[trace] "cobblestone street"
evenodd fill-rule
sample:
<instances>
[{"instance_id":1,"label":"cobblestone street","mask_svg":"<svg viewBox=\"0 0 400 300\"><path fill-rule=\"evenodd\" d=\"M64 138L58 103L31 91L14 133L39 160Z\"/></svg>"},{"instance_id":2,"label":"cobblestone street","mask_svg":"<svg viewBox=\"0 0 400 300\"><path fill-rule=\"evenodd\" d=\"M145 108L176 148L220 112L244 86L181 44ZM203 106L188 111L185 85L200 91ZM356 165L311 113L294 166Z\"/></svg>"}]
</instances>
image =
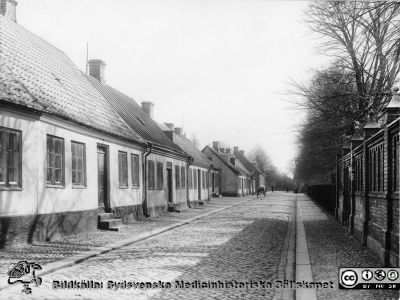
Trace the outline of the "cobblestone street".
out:
<instances>
[{"instance_id":1,"label":"cobblestone street","mask_svg":"<svg viewBox=\"0 0 400 300\"><path fill-rule=\"evenodd\" d=\"M107 299L114 297L121 299L179 299L271 299L274 293L274 289L174 289L150 289L108 290L104 288L100 290L53 290L50 283L54 280L93 280L105 282L109 280L119 281L172 282L176 280L193 281L197 280L204 281L230 280L243 281L270 281L275 280L281 257L281 253L286 231L290 208L294 203L294 195L281 194L253 200L238 206L127 247L93 258L73 267L43 276L43 285L33 289L32 297L39 299L80 299L84 298ZM5 291L3 296L20 294L19 286ZM24 294L20 298L27 299Z\"/></svg>"},{"instance_id":2,"label":"cobblestone street","mask_svg":"<svg viewBox=\"0 0 400 300\"><path fill-rule=\"evenodd\" d=\"M253 199L206 217L139 242L134 243L84 261L72 267L62 269L43 276L43 284L39 287L32 286L32 294L28 296L21 293L21 285L12 286L0 292L0 299L170 299L290 299L292 294L274 288L275 281L290 278L290 274L286 274L281 270L289 271L287 258L291 254L288 250L288 225L295 215L297 202L297 214L301 216L304 225L310 260L313 281L333 281L333 288L316 290L317 299L398 299L398 291L348 291L338 290L338 266L382 266L377 257L346 233L335 219L324 212L305 195L280 192L268 193L266 198ZM52 282L81 280L102 282L104 286L100 289L53 289ZM239 284L236 288L215 287L197 288L191 286L176 288L176 282L195 284L207 283L213 281L221 282L232 281ZM171 283L172 288L123 288L124 282L134 282ZM260 282L272 282L272 287L240 286L242 282ZM119 287L107 288L107 281L121 283ZM310 280L300 274L296 276L296 280ZM306 299L299 292L296 299Z\"/></svg>"}]
</instances>

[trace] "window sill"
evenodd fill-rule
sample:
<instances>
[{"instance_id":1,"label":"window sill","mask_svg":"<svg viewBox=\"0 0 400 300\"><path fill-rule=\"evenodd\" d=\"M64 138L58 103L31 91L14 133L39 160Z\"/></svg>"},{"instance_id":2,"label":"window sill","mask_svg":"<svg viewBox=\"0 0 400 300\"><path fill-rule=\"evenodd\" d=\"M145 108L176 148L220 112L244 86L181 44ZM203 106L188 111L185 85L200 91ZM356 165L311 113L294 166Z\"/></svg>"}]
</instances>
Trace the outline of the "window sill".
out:
<instances>
[{"instance_id":1,"label":"window sill","mask_svg":"<svg viewBox=\"0 0 400 300\"><path fill-rule=\"evenodd\" d=\"M140 186L132 186L132 189L140 189Z\"/></svg>"},{"instance_id":2,"label":"window sill","mask_svg":"<svg viewBox=\"0 0 400 300\"><path fill-rule=\"evenodd\" d=\"M0 186L0 191L22 191L23 189L22 187L18 187L6 186Z\"/></svg>"},{"instance_id":3,"label":"window sill","mask_svg":"<svg viewBox=\"0 0 400 300\"><path fill-rule=\"evenodd\" d=\"M87 189L87 186L79 185L72 185L72 189Z\"/></svg>"},{"instance_id":4,"label":"window sill","mask_svg":"<svg viewBox=\"0 0 400 300\"><path fill-rule=\"evenodd\" d=\"M130 187L126 186L119 186L119 189L128 189Z\"/></svg>"},{"instance_id":5,"label":"window sill","mask_svg":"<svg viewBox=\"0 0 400 300\"><path fill-rule=\"evenodd\" d=\"M63 185L57 185L47 184L46 187L49 188L61 189L65 189L66 187Z\"/></svg>"}]
</instances>

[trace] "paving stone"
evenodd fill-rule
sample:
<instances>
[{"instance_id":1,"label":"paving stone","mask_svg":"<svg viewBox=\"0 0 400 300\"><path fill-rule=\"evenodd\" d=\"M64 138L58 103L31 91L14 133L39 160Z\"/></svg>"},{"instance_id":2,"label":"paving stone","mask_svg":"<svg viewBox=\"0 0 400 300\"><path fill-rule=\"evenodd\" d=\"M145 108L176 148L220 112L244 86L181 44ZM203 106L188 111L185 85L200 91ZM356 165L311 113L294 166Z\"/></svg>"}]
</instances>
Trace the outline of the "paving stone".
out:
<instances>
[{"instance_id":1,"label":"paving stone","mask_svg":"<svg viewBox=\"0 0 400 300\"><path fill-rule=\"evenodd\" d=\"M339 222L332 216L325 212L305 195L299 195L299 201L301 201L302 212L302 216L306 233L314 281L328 281L333 280L335 289L317 289L317 299L399 299L399 291L377 290L338 290L338 267L383 267L377 256L348 233L347 228L341 226Z\"/></svg>"},{"instance_id":2,"label":"paving stone","mask_svg":"<svg viewBox=\"0 0 400 300\"><path fill-rule=\"evenodd\" d=\"M98 256L71 267L43 276L43 285L33 289L32 299L184 299L272 299L275 293L273 288L254 288L249 287L229 288L216 288L126 289L110 290L105 288L98 290L53 290L51 284L53 280L96 280L105 283L109 280L142 282L168 282L183 281L187 282L230 281L242 282L257 281L276 281L289 216L294 197L284 194L275 193L264 198L252 200L243 205L237 206L145 240ZM13 296L12 299L26 299L25 295L18 294L19 287L3 290L3 297Z\"/></svg>"}]
</instances>

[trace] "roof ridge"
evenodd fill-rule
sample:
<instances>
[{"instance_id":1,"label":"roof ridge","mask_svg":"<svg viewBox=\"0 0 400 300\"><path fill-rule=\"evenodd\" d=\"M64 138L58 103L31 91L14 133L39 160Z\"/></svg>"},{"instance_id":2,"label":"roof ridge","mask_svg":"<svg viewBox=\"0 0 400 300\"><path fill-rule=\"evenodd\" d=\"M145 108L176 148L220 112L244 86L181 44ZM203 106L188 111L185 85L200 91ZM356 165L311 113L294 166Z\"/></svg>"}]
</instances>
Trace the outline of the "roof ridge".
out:
<instances>
[{"instance_id":1,"label":"roof ridge","mask_svg":"<svg viewBox=\"0 0 400 300\"><path fill-rule=\"evenodd\" d=\"M135 134L135 138L133 139L137 139L138 142L145 142L145 140L130 127L120 115L114 108L110 103L109 105L111 108L115 113L118 117L128 129L130 131ZM94 80L98 80L93 77L87 74L82 71L81 72L89 83L90 84L92 84L89 79L88 76L92 77ZM99 92L104 98L107 102L108 102L106 98L102 93L100 90Z\"/></svg>"},{"instance_id":2,"label":"roof ridge","mask_svg":"<svg viewBox=\"0 0 400 300\"><path fill-rule=\"evenodd\" d=\"M217 152L209 146L207 144L203 150L208 147L221 161L235 172L241 174L242 176L242 172L239 170L234 166L223 159L220 155L221 154Z\"/></svg>"}]
</instances>

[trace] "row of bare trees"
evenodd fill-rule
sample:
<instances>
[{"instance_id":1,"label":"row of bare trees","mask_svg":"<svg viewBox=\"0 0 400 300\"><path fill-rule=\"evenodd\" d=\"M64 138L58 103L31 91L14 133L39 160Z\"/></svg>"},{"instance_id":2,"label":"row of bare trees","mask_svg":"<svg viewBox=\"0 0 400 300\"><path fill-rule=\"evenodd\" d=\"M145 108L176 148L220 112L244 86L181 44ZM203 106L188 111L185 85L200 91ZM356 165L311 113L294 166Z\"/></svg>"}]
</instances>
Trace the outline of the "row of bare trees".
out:
<instances>
[{"instance_id":1,"label":"row of bare trees","mask_svg":"<svg viewBox=\"0 0 400 300\"><path fill-rule=\"evenodd\" d=\"M297 97L296 105L306 110L307 116L300 130L299 139L300 149L296 162L295 177L304 181L309 181L325 174L334 168L336 154L340 152L341 140L344 135L352 135L361 131L369 116L379 117L382 109L390 98L394 86L398 83L400 68L400 3L394 2L329 1L325 2L312 2L306 12L306 22L313 33L321 40L319 51L330 58L330 65L324 69L314 72L312 80L308 84L293 82L294 92Z\"/></svg>"},{"instance_id":2,"label":"row of bare trees","mask_svg":"<svg viewBox=\"0 0 400 300\"><path fill-rule=\"evenodd\" d=\"M267 188L271 189L273 188L277 190L285 190L289 189L290 190L294 188L293 184L293 180L286 174L278 171L276 167L272 162L270 157L262 146L257 145L249 152L248 156L251 161L257 162L257 165L261 172L265 175L266 183Z\"/></svg>"}]
</instances>

